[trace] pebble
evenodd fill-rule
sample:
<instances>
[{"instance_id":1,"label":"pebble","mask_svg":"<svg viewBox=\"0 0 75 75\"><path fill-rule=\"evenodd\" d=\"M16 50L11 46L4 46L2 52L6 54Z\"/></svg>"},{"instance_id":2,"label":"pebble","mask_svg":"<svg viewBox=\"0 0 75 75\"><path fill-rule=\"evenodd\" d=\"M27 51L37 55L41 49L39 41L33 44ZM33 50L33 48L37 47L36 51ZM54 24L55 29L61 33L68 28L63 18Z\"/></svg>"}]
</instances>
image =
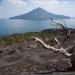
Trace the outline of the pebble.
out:
<instances>
[{"instance_id":1,"label":"pebble","mask_svg":"<svg viewBox=\"0 0 75 75\"><path fill-rule=\"evenodd\" d=\"M24 72L27 70L23 69L23 73Z\"/></svg>"}]
</instances>

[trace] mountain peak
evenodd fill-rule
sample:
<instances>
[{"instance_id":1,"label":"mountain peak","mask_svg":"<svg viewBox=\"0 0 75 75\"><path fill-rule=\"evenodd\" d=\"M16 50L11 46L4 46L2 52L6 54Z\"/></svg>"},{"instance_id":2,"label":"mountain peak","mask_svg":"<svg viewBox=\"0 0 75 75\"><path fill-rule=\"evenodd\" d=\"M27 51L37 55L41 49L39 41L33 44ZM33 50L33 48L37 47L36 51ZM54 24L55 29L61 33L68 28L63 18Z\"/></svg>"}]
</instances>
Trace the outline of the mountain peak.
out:
<instances>
[{"instance_id":1,"label":"mountain peak","mask_svg":"<svg viewBox=\"0 0 75 75\"><path fill-rule=\"evenodd\" d=\"M70 17L62 15L58 15L51 13L48 12L44 9L39 7L25 14L13 17L9 18L12 19L35 19L33 20L38 19L36 20L43 19L68 19Z\"/></svg>"},{"instance_id":2,"label":"mountain peak","mask_svg":"<svg viewBox=\"0 0 75 75\"><path fill-rule=\"evenodd\" d=\"M33 10L44 10L44 9L39 7L35 9Z\"/></svg>"},{"instance_id":3,"label":"mountain peak","mask_svg":"<svg viewBox=\"0 0 75 75\"><path fill-rule=\"evenodd\" d=\"M44 13L48 14L48 12L44 9L39 7L31 11L32 12L40 14L44 14Z\"/></svg>"}]
</instances>

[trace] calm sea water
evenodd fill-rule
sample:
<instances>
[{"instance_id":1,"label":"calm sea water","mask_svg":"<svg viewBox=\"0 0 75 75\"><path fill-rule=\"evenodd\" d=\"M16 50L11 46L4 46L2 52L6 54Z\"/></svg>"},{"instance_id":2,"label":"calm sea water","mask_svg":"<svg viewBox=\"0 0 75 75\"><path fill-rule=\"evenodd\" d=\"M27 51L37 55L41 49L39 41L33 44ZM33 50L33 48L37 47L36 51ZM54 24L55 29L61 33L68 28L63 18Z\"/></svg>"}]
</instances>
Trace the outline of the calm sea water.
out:
<instances>
[{"instance_id":1,"label":"calm sea water","mask_svg":"<svg viewBox=\"0 0 75 75\"><path fill-rule=\"evenodd\" d=\"M16 33L20 33L31 32L36 32L46 29L55 28L55 26L51 25L51 22L53 21L47 20L12 20L0 19L0 34L3 35L7 35ZM66 20L53 20L59 23L65 24L68 28L75 28L75 19L70 19Z\"/></svg>"}]
</instances>

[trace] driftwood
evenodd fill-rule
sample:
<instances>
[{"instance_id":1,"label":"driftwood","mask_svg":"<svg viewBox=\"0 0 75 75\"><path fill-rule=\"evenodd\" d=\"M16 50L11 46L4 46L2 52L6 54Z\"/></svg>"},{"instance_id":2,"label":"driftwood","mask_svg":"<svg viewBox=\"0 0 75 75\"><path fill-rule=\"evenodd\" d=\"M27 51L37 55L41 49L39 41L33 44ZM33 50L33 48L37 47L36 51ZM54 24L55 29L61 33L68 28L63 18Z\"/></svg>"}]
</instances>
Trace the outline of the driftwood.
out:
<instances>
[{"instance_id":1,"label":"driftwood","mask_svg":"<svg viewBox=\"0 0 75 75\"><path fill-rule=\"evenodd\" d=\"M56 48L53 46L47 45L47 44L42 41L44 40L42 40L37 37L33 37L36 41L40 42L45 48L52 50L56 52L59 52L63 54L68 57L71 57L72 54L68 52L73 46L73 45L68 47L64 49L61 45L57 38L55 36L55 41L59 44L57 45L61 47L60 48Z\"/></svg>"},{"instance_id":2,"label":"driftwood","mask_svg":"<svg viewBox=\"0 0 75 75\"><path fill-rule=\"evenodd\" d=\"M75 46L73 45L68 47L64 49L61 45L61 44L55 36L55 41L56 41L58 46L60 46L60 48L56 48L53 46L47 45L47 44L42 41L44 40L41 40L41 39L37 37L33 37L36 41L40 42L44 47L50 50L52 50L58 53L59 51L62 55L63 54L68 58L70 58L69 61L67 61L71 66L70 65L70 70L75 70L75 52L69 53L69 52L71 49L75 51Z\"/></svg>"},{"instance_id":3,"label":"driftwood","mask_svg":"<svg viewBox=\"0 0 75 75\"><path fill-rule=\"evenodd\" d=\"M52 25L60 27L62 30L62 31L68 40L70 36L72 30L68 30L66 26L67 25L64 25L60 23L55 22L51 22Z\"/></svg>"}]
</instances>

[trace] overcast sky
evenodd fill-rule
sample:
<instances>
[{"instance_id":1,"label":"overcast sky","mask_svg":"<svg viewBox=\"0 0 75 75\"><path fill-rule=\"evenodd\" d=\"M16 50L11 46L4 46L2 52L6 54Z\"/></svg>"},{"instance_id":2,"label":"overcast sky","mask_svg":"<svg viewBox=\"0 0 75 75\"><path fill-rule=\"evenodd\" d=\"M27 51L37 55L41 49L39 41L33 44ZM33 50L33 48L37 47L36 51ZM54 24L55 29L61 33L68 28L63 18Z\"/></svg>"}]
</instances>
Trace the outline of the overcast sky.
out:
<instances>
[{"instance_id":1,"label":"overcast sky","mask_svg":"<svg viewBox=\"0 0 75 75\"><path fill-rule=\"evenodd\" d=\"M28 12L38 7L40 7L48 11L49 12L57 14L62 14L63 15L75 17L75 0L0 0L0 18L8 18L14 16L23 14Z\"/></svg>"}]
</instances>

